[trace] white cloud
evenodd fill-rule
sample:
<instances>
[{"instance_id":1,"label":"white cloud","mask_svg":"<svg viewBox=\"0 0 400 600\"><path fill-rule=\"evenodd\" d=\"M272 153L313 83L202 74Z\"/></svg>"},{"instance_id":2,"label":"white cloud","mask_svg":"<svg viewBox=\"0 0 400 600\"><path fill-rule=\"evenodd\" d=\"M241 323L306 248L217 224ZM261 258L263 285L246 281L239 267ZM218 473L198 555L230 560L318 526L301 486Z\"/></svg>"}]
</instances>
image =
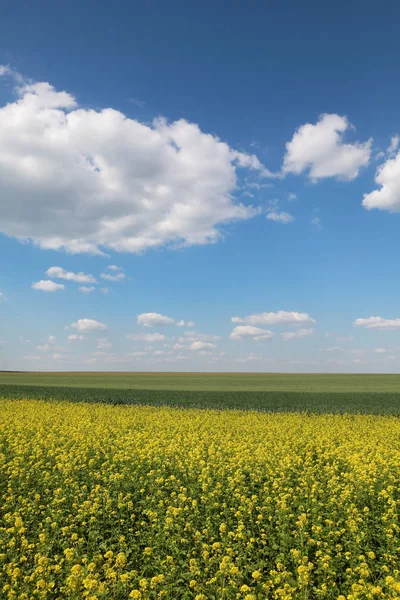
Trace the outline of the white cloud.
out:
<instances>
[{"instance_id":1,"label":"white cloud","mask_svg":"<svg viewBox=\"0 0 400 600\"><path fill-rule=\"evenodd\" d=\"M311 219L311 224L315 226L317 229L321 229L321 222L320 217L316 216Z\"/></svg>"},{"instance_id":2,"label":"white cloud","mask_svg":"<svg viewBox=\"0 0 400 600\"><path fill-rule=\"evenodd\" d=\"M115 271L119 271L123 270L123 268L119 266L115 265L108 265L106 268L109 270Z\"/></svg>"},{"instance_id":3,"label":"white cloud","mask_svg":"<svg viewBox=\"0 0 400 600\"><path fill-rule=\"evenodd\" d=\"M62 359L62 355L58 353L53 353L52 358L54 360L58 360Z\"/></svg>"},{"instance_id":4,"label":"white cloud","mask_svg":"<svg viewBox=\"0 0 400 600\"><path fill-rule=\"evenodd\" d=\"M130 356L135 357L142 357L146 355L148 353L145 351L138 351L130 353Z\"/></svg>"},{"instance_id":5,"label":"white cloud","mask_svg":"<svg viewBox=\"0 0 400 600\"><path fill-rule=\"evenodd\" d=\"M272 210L271 212L267 213L266 218L270 220L284 224L286 224L290 223L294 221L294 217L290 214L286 212L282 211L278 211Z\"/></svg>"},{"instance_id":6,"label":"white cloud","mask_svg":"<svg viewBox=\"0 0 400 600\"><path fill-rule=\"evenodd\" d=\"M11 70L10 69L7 65L0 65L0 76L4 76L10 74Z\"/></svg>"},{"instance_id":7,"label":"white cloud","mask_svg":"<svg viewBox=\"0 0 400 600\"><path fill-rule=\"evenodd\" d=\"M194 341L189 347L190 350L205 350L209 351L210 350L215 349L216 345L208 342L200 341Z\"/></svg>"},{"instance_id":8,"label":"white cloud","mask_svg":"<svg viewBox=\"0 0 400 600\"><path fill-rule=\"evenodd\" d=\"M41 352L47 352L51 350L51 346L48 344L44 344L36 346L36 350L37 350Z\"/></svg>"},{"instance_id":9,"label":"white cloud","mask_svg":"<svg viewBox=\"0 0 400 600\"><path fill-rule=\"evenodd\" d=\"M400 141L400 137L397 135L393 135L395 136L392 136L390 144L388 148L387 147L387 152L388 154L392 154L396 152L399 146Z\"/></svg>"},{"instance_id":10,"label":"white cloud","mask_svg":"<svg viewBox=\"0 0 400 600\"><path fill-rule=\"evenodd\" d=\"M42 356L36 355L27 355L23 357L26 360L41 360L42 358Z\"/></svg>"},{"instance_id":11,"label":"white cloud","mask_svg":"<svg viewBox=\"0 0 400 600\"><path fill-rule=\"evenodd\" d=\"M385 348L377 348L373 350L375 351L374 352L378 354L385 354L389 351Z\"/></svg>"},{"instance_id":12,"label":"white cloud","mask_svg":"<svg viewBox=\"0 0 400 600\"><path fill-rule=\"evenodd\" d=\"M237 317L232 317L231 321L234 323L245 323L253 325L260 324L276 325L283 324L296 324L315 323L315 320L310 317L307 313L302 313L290 311L279 311L275 312L266 312L249 315L243 318Z\"/></svg>"},{"instance_id":13,"label":"white cloud","mask_svg":"<svg viewBox=\"0 0 400 600\"><path fill-rule=\"evenodd\" d=\"M96 283L96 279L92 275L81 272L77 273L69 272L64 269L60 267L55 266L50 268L46 271L46 275L53 278L66 280L73 281L79 283Z\"/></svg>"},{"instance_id":14,"label":"white cloud","mask_svg":"<svg viewBox=\"0 0 400 600\"><path fill-rule=\"evenodd\" d=\"M4 299L4 295L0 290L0 301L1 303Z\"/></svg>"},{"instance_id":15,"label":"white cloud","mask_svg":"<svg viewBox=\"0 0 400 600\"><path fill-rule=\"evenodd\" d=\"M166 338L166 336L162 334L156 333L150 334L146 334L140 333L142 334L128 334L126 338L137 341L144 341L149 343L158 342L164 341Z\"/></svg>"},{"instance_id":16,"label":"white cloud","mask_svg":"<svg viewBox=\"0 0 400 600\"><path fill-rule=\"evenodd\" d=\"M96 288L93 286L82 286L78 288L81 293L87 294L95 290Z\"/></svg>"},{"instance_id":17,"label":"white cloud","mask_svg":"<svg viewBox=\"0 0 400 600\"><path fill-rule=\"evenodd\" d=\"M76 329L81 332L102 331L107 329L106 325L96 320L91 319L83 318L74 323L72 323L70 327Z\"/></svg>"},{"instance_id":18,"label":"white cloud","mask_svg":"<svg viewBox=\"0 0 400 600\"><path fill-rule=\"evenodd\" d=\"M195 322L193 321L188 321L186 324L186 326L190 328L195 326Z\"/></svg>"},{"instance_id":19,"label":"white cloud","mask_svg":"<svg viewBox=\"0 0 400 600\"><path fill-rule=\"evenodd\" d=\"M234 150L214 135L205 133L195 124L181 119L172 123L160 118L154 120L151 125L132 119L111 107L100 110L80 108L72 95L63 91L59 92L46 82L34 83L21 83L16 90L18 98L0 109L0 231L21 240L31 240L42 248L64 250L73 253L86 252L101 253L108 248L123 252L139 252L162 246L174 247L213 243L221 238L223 225L259 214L260 209L240 203L234 196L240 187L238 177L241 171L252 171L263 177L272 175L255 156Z\"/></svg>"},{"instance_id":20,"label":"white cloud","mask_svg":"<svg viewBox=\"0 0 400 600\"><path fill-rule=\"evenodd\" d=\"M355 337L353 336L340 336L335 338L337 339L335 340L340 341L351 341L355 339Z\"/></svg>"},{"instance_id":21,"label":"white cloud","mask_svg":"<svg viewBox=\"0 0 400 600\"><path fill-rule=\"evenodd\" d=\"M176 321L176 326L181 327L185 326L185 321L181 320L177 322Z\"/></svg>"},{"instance_id":22,"label":"white cloud","mask_svg":"<svg viewBox=\"0 0 400 600\"><path fill-rule=\"evenodd\" d=\"M375 177L375 182L381 188L364 195L362 204L367 210L376 209L386 210L390 212L400 212L400 151L394 158L390 158L378 167Z\"/></svg>"},{"instance_id":23,"label":"white cloud","mask_svg":"<svg viewBox=\"0 0 400 600\"><path fill-rule=\"evenodd\" d=\"M51 334L48 338L48 342L52 344L54 344L56 339L56 336L52 335Z\"/></svg>"},{"instance_id":24,"label":"white cloud","mask_svg":"<svg viewBox=\"0 0 400 600\"><path fill-rule=\"evenodd\" d=\"M137 316L137 324L147 327L154 327L172 325L175 323L175 320L170 317L163 315L159 313L144 313Z\"/></svg>"},{"instance_id":25,"label":"white cloud","mask_svg":"<svg viewBox=\"0 0 400 600\"><path fill-rule=\"evenodd\" d=\"M112 347L112 345L108 340L107 338L96 338L96 347L99 349L107 349Z\"/></svg>"},{"instance_id":26,"label":"white cloud","mask_svg":"<svg viewBox=\"0 0 400 600\"><path fill-rule=\"evenodd\" d=\"M385 319L381 317L376 317L372 316L368 318L357 318L353 323L354 326L362 326L368 329L389 330L395 330L400 329L400 318L392 319Z\"/></svg>"},{"instance_id":27,"label":"white cloud","mask_svg":"<svg viewBox=\"0 0 400 600\"><path fill-rule=\"evenodd\" d=\"M109 291L108 288L101 288L100 291L102 294L107 295Z\"/></svg>"},{"instance_id":28,"label":"white cloud","mask_svg":"<svg viewBox=\"0 0 400 600\"><path fill-rule=\"evenodd\" d=\"M86 338L82 335L72 334L67 337L68 342L69 341L82 341Z\"/></svg>"},{"instance_id":29,"label":"white cloud","mask_svg":"<svg viewBox=\"0 0 400 600\"><path fill-rule=\"evenodd\" d=\"M113 282L117 282L122 280L126 277L124 273L120 272L113 275L114 274L105 273L101 273L100 277L105 280L111 281Z\"/></svg>"},{"instance_id":30,"label":"white cloud","mask_svg":"<svg viewBox=\"0 0 400 600\"><path fill-rule=\"evenodd\" d=\"M39 290L47 292L54 292L60 290L64 290L65 288L64 284L59 284L54 282L50 280L40 280L40 281L32 283L31 288L35 290Z\"/></svg>"},{"instance_id":31,"label":"white cloud","mask_svg":"<svg viewBox=\"0 0 400 600\"><path fill-rule=\"evenodd\" d=\"M297 195L294 193L289 193L287 197L288 200L291 201L295 201L297 199Z\"/></svg>"},{"instance_id":32,"label":"white cloud","mask_svg":"<svg viewBox=\"0 0 400 600\"><path fill-rule=\"evenodd\" d=\"M367 166L370 160L372 139L366 142L344 143L344 133L353 127L345 117L335 114L323 114L316 124L308 123L300 127L295 133L291 141L287 143L282 172L284 176L290 173L298 175L306 171L311 179L316 180L321 178L332 177L348 180L354 179L358 175L361 168Z\"/></svg>"},{"instance_id":33,"label":"white cloud","mask_svg":"<svg viewBox=\"0 0 400 600\"><path fill-rule=\"evenodd\" d=\"M244 339L251 339L255 341L260 341L272 338L274 334L268 330L264 330L260 328L247 325L245 326L238 326L233 329L230 335L230 339L240 341Z\"/></svg>"},{"instance_id":34,"label":"white cloud","mask_svg":"<svg viewBox=\"0 0 400 600\"><path fill-rule=\"evenodd\" d=\"M287 342L297 338L301 338L303 337L312 335L315 331L311 328L309 329L301 329L297 331L289 332L285 332L281 334L284 342Z\"/></svg>"}]
</instances>

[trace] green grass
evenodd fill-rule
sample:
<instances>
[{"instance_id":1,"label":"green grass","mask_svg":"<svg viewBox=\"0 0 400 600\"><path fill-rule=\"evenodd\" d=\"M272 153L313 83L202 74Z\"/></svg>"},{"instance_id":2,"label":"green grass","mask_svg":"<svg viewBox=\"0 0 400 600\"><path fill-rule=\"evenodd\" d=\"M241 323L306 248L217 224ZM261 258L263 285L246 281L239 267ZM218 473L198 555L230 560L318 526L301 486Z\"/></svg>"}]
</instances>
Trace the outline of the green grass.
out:
<instances>
[{"instance_id":1,"label":"green grass","mask_svg":"<svg viewBox=\"0 0 400 600\"><path fill-rule=\"evenodd\" d=\"M74 402L102 402L121 405L138 404L166 405L193 408L234 409L323 413L358 413L400 415L400 375L322 375L238 374L116 373L0 373L0 396L17 399L28 398L51 400L66 400Z\"/></svg>"},{"instance_id":2,"label":"green grass","mask_svg":"<svg viewBox=\"0 0 400 600\"><path fill-rule=\"evenodd\" d=\"M400 375L328 374L297 374L223 373L122 373L87 372L59 373L10 373L2 372L0 376L0 385L13 385L100 388L142 390L225 391L267 392L278 391L284 392L341 393L372 392L400 394Z\"/></svg>"}]
</instances>

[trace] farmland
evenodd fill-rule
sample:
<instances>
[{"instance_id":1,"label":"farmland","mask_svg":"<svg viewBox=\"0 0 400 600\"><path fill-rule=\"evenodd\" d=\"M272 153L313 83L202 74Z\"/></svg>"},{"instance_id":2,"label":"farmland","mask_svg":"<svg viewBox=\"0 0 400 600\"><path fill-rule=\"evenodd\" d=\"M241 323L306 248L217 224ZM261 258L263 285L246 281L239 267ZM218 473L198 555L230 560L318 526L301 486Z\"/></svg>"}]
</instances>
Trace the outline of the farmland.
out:
<instances>
[{"instance_id":1,"label":"farmland","mask_svg":"<svg viewBox=\"0 0 400 600\"><path fill-rule=\"evenodd\" d=\"M1 597L25 600L32 598L147 599L163 598L197 600L270 598L280 600L324 598L328 600L391 599L400 597L399 550L400 422L397 418L365 415L309 415L289 413L264 414L248 411L181 410L166 407L128 406L4 399L0 401L1 514L0 542Z\"/></svg>"},{"instance_id":2,"label":"farmland","mask_svg":"<svg viewBox=\"0 0 400 600\"><path fill-rule=\"evenodd\" d=\"M0 395L12 398L30 398L54 400L67 400L77 402L100 402L116 404L132 404L164 406L176 406L189 408L244 409L322 413L358 413L400 415L400 375L330 375L304 374L286 375L282 374L204 373L0 373Z\"/></svg>"}]
</instances>

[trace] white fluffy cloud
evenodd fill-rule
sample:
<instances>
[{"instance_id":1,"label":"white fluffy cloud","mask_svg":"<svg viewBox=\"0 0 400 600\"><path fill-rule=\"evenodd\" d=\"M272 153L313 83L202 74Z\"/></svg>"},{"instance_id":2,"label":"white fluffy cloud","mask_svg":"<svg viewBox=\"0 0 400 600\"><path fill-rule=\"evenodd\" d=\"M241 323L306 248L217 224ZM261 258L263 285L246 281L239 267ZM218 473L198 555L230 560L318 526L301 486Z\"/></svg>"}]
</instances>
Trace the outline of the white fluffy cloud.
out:
<instances>
[{"instance_id":1,"label":"white fluffy cloud","mask_svg":"<svg viewBox=\"0 0 400 600\"><path fill-rule=\"evenodd\" d=\"M389 330L395 330L400 329L400 318L392 319L386 319L379 317L372 316L368 318L357 318L353 323L354 326L362 326L368 329Z\"/></svg>"},{"instance_id":2,"label":"white fluffy cloud","mask_svg":"<svg viewBox=\"0 0 400 600\"><path fill-rule=\"evenodd\" d=\"M126 277L124 273L120 272L119 272L115 274L105 273L101 273L100 277L105 280L111 281L113 282L117 282L122 280Z\"/></svg>"},{"instance_id":3,"label":"white fluffy cloud","mask_svg":"<svg viewBox=\"0 0 400 600\"><path fill-rule=\"evenodd\" d=\"M69 341L83 341L85 339L83 335L72 334L67 337L68 342Z\"/></svg>"},{"instance_id":4,"label":"white fluffy cloud","mask_svg":"<svg viewBox=\"0 0 400 600\"><path fill-rule=\"evenodd\" d=\"M189 347L190 350L205 350L209 351L210 350L215 349L216 345L209 342L199 341L194 341Z\"/></svg>"},{"instance_id":5,"label":"white fluffy cloud","mask_svg":"<svg viewBox=\"0 0 400 600\"><path fill-rule=\"evenodd\" d=\"M167 338L164 334L155 333L149 334L140 333L142 334L129 334L127 335L128 339L134 340L137 341L142 341L150 343L163 341Z\"/></svg>"},{"instance_id":6,"label":"white fluffy cloud","mask_svg":"<svg viewBox=\"0 0 400 600\"><path fill-rule=\"evenodd\" d=\"M375 177L375 182L380 188L364 195L362 204L366 209L370 210L375 208L392 212L400 212L400 151L394 158L390 158L378 167Z\"/></svg>"},{"instance_id":7,"label":"white fluffy cloud","mask_svg":"<svg viewBox=\"0 0 400 600\"><path fill-rule=\"evenodd\" d=\"M245 339L251 339L255 341L260 341L272 338L274 334L268 330L264 330L260 328L247 325L245 326L238 326L233 329L229 337L233 340L241 341Z\"/></svg>"},{"instance_id":8,"label":"white fluffy cloud","mask_svg":"<svg viewBox=\"0 0 400 600\"><path fill-rule=\"evenodd\" d=\"M76 329L81 332L102 331L107 329L106 325L96 320L91 319L83 318L74 323L72 323L70 327Z\"/></svg>"},{"instance_id":9,"label":"white fluffy cloud","mask_svg":"<svg viewBox=\"0 0 400 600\"><path fill-rule=\"evenodd\" d=\"M85 294L86 294L90 293L96 289L94 286L81 286L77 289L79 289L79 291Z\"/></svg>"},{"instance_id":10,"label":"white fluffy cloud","mask_svg":"<svg viewBox=\"0 0 400 600\"><path fill-rule=\"evenodd\" d=\"M214 135L205 133L195 124L181 119L171 123L159 118L150 125L127 117L122 113L111 108L100 110L80 108L72 95L64 91L59 92L47 82L29 83L19 81L16 99L0 108L0 228L3 233L24 240L31 240L43 248L65 250L72 253L87 252L98 253L107 248L123 252L140 252L160 246L185 246L216 242L221 236L221 225L252 217L260 212L258 208L241 203L234 197L238 189L238 175L241 170L252 171L262 177L271 176L255 156L234 150ZM4 66L0 74L7 74Z\"/></svg>"},{"instance_id":11,"label":"white fluffy cloud","mask_svg":"<svg viewBox=\"0 0 400 600\"><path fill-rule=\"evenodd\" d=\"M232 317L231 321L234 323L246 323L251 325L264 324L270 325L291 324L298 324L315 323L315 320L310 317L307 313L302 313L290 311L279 311L275 312L266 312L249 315L243 318L237 317Z\"/></svg>"},{"instance_id":12,"label":"white fluffy cloud","mask_svg":"<svg viewBox=\"0 0 400 600\"><path fill-rule=\"evenodd\" d=\"M122 267L115 265L109 265L108 264L107 269L113 271L118 271L122 270Z\"/></svg>"},{"instance_id":13,"label":"white fluffy cloud","mask_svg":"<svg viewBox=\"0 0 400 600\"><path fill-rule=\"evenodd\" d=\"M384 348L380 348L382 347L374 349L374 352L378 354L386 354L388 351L388 349Z\"/></svg>"},{"instance_id":14,"label":"white fluffy cloud","mask_svg":"<svg viewBox=\"0 0 400 600\"><path fill-rule=\"evenodd\" d=\"M1 303L4 299L4 295L0 290L0 301Z\"/></svg>"},{"instance_id":15,"label":"white fluffy cloud","mask_svg":"<svg viewBox=\"0 0 400 600\"><path fill-rule=\"evenodd\" d=\"M367 166L370 160L372 139L365 142L344 143L344 133L353 127L345 117L335 114L323 114L316 124L307 123L298 128L291 141L287 143L282 172L284 176L289 173L300 174L307 171L310 178L316 180L321 178L332 177L348 180L354 179L358 174L361 168Z\"/></svg>"},{"instance_id":16,"label":"white fluffy cloud","mask_svg":"<svg viewBox=\"0 0 400 600\"><path fill-rule=\"evenodd\" d=\"M175 324L175 320L170 317L163 315L159 313L143 313L137 316L137 324L147 327L151 327L166 326Z\"/></svg>"},{"instance_id":17,"label":"white fluffy cloud","mask_svg":"<svg viewBox=\"0 0 400 600\"><path fill-rule=\"evenodd\" d=\"M142 326L149 327L154 327L174 325L181 327L185 326L190 327L196 326L194 325L196 324L192 321L185 322L184 320L176 320L170 317L163 315L159 313L142 313L137 316L137 324Z\"/></svg>"},{"instance_id":18,"label":"white fluffy cloud","mask_svg":"<svg viewBox=\"0 0 400 600\"><path fill-rule=\"evenodd\" d=\"M309 329L301 329L296 331L290 332L285 332L281 334L284 342L287 342L297 338L301 338L303 337L312 335L315 331L311 328Z\"/></svg>"},{"instance_id":19,"label":"white fluffy cloud","mask_svg":"<svg viewBox=\"0 0 400 600\"><path fill-rule=\"evenodd\" d=\"M53 278L60 279L77 282L78 283L96 283L96 279L92 275L81 272L77 273L69 272L62 268L57 266L55 266L50 268L46 271L46 275Z\"/></svg>"},{"instance_id":20,"label":"white fluffy cloud","mask_svg":"<svg viewBox=\"0 0 400 600\"><path fill-rule=\"evenodd\" d=\"M40 280L40 281L32 283L31 288L35 290L39 290L47 292L54 292L60 290L64 290L65 288L64 284L59 284L50 280Z\"/></svg>"},{"instance_id":21,"label":"white fluffy cloud","mask_svg":"<svg viewBox=\"0 0 400 600\"><path fill-rule=\"evenodd\" d=\"M286 212L282 211L279 211L273 210L269 212L268 212L266 216L267 219L284 224L286 224L290 223L294 221L294 217L290 214Z\"/></svg>"}]
</instances>

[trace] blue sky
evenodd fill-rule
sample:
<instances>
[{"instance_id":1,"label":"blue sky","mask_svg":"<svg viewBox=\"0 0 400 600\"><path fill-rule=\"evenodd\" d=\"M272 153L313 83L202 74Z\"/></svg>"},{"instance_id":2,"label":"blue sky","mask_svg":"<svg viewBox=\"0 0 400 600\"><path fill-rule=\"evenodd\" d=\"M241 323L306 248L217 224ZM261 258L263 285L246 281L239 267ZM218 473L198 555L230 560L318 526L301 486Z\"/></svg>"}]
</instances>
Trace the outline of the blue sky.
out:
<instances>
[{"instance_id":1,"label":"blue sky","mask_svg":"<svg viewBox=\"0 0 400 600\"><path fill-rule=\"evenodd\" d=\"M400 16L399 3L336 3L330 6L319 3L209 2L131 3L120 1L86 3L15 2L1 8L0 44L0 369L57 370L147 370L357 372L400 372L400 323L398 267L400 192L398 41L397 26Z\"/></svg>"}]
</instances>

